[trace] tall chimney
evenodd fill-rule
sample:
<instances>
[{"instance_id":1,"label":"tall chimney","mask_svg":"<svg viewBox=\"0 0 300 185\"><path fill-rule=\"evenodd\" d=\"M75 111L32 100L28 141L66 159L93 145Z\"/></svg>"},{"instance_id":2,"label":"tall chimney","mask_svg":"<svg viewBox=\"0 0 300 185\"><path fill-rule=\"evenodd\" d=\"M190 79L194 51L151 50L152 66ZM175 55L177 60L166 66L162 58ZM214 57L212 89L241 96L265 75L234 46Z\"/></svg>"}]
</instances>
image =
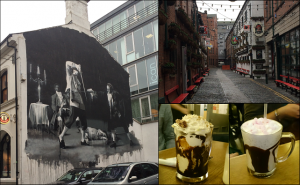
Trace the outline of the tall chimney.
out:
<instances>
[{"instance_id":1,"label":"tall chimney","mask_svg":"<svg viewBox=\"0 0 300 185\"><path fill-rule=\"evenodd\" d=\"M90 30L90 21L89 23L88 18L87 3L90 1L88 0L65 0L66 8L66 13L65 24L73 23L88 30Z\"/></svg>"}]
</instances>

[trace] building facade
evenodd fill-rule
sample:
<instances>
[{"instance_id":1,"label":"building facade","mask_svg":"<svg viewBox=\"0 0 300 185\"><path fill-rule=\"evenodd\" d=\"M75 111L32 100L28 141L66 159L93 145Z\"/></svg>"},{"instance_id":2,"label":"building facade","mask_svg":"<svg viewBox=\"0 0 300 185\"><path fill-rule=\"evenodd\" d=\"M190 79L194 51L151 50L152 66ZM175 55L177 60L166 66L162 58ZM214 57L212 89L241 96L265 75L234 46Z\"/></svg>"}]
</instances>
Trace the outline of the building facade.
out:
<instances>
[{"instance_id":1,"label":"building facade","mask_svg":"<svg viewBox=\"0 0 300 185\"><path fill-rule=\"evenodd\" d=\"M237 44L233 48L233 61L236 57L236 67L244 69L249 71L250 77L255 78L265 78L265 74L267 74L269 70L269 65L265 58L266 56L264 42L265 44L264 30L264 18L263 1L250 1L246 0L233 26L232 32L232 36L237 36L238 40ZM244 29L247 27L249 29Z\"/></svg>"},{"instance_id":2,"label":"building facade","mask_svg":"<svg viewBox=\"0 0 300 185\"><path fill-rule=\"evenodd\" d=\"M99 42L108 50L112 57L116 59L119 63L130 75L130 86L132 109L133 118L141 124L152 123L157 124L158 116L158 66L158 8L157 10L158 2L145 0L146 1L128 1L106 15L91 24L91 30Z\"/></svg>"},{"instance_id":3,"label":"building facade","mask_svg":"<svg viewBox=\"0 0 300 185\"><path fill-rule=\"evenodd\" d=\"M97 39L90 30L90 24L87 18L87 1L66 1L66 14L65 25L10 35L1 42L1 108L1 112L0 149L1 164L0 169L0 184L45 184L53 182L69 170L74 168L87 167L104 167L111 164L134 161L150 161L157 162L158 154L157 121L153 118L145 124L145 120L139 121L133 118L130 81L130 75ZM150 105L158 101L150 101L151 95L149 95L147 101L140 100L141 104ZM154 37L154 32L148 32L148 22L144 31L149 38ZM148 64L152 70L154 65L145 59L143 68L147 70ZM10 122L2 122L2 118L7 121L9 116Z\"/></svg>"},{"instance_id":4,"label":"building facade","mask_svg":"<svg viewBox=\"0 0 300 185\"><path fill-rule=\"evenodd\" d=\"M218 39L217 43L218 47L218 62L222 62L226 65L230 65L230 61L226 59L226 50L227 46L226 39L234 23L235 22L229 21L218 21L217 26L218 24Z\"/></svg>"},{"instance_id":5,"label":"building facade","mask_svg":"<svg viewBox=\"0 0 300 185\"><path fill-rule=\"evenodd\" d=\"M159 99L161 103L168 103L168 99L164 97L166 91L174 87L179 86L178 91L179 94L186 93L186 88L193 83L192 78L194 76L204 69L206 58L206 51L199 33L199 26L201 25L200 16L198 16L198 8L195 0L189 1L181 1L178 0L174 1L159 1L159 50ZM168 96L169 101L171 102L178 96L175 91Z\"/></svg>"},{"instance_id":6,"label":"building facade","mask_svg":"<svg viewBox=\"0 0 300 185\"><path fill-rule=\"evenodd\" d=\"M272 1L264 1L265 8L264 11L265 36L266 44L265 42L266 52L266 59L269 65L269 77L276 79L285 80L279 75L284 75L299 78L300 76L299 46L299 35L300 27L299 23L300 11L300 5L299 1L294 1L274 0Z\"/></svg>"}]
</instances>

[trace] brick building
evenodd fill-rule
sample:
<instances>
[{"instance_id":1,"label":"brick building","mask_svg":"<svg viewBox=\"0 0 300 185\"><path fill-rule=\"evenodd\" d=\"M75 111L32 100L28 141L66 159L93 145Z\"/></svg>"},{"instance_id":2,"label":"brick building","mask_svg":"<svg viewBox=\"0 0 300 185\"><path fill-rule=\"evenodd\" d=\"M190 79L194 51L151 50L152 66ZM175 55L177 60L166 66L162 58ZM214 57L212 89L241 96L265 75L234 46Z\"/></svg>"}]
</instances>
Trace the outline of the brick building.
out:
<instances>
[{"instance_id":1,"label":"brick building","mask_svg":"<svg viewBox=\"0 0 300 185\"><path fill-rule=\"evenodd\" d=\"M209 29L208 32L208 38L210 38L210 44L214 46L210 49L208 49L208 65L211 66L217 66L218 64L218 43L217 45L218 39L218 31L217 18L217 14L208 14L207 16L208 20L207 18L208 23L207 24Z\"/></svg>"},{"instance_id":2,"label":"brick building","mask_svg":"<svg viewBox=\"0 0 300 185\"><path fill-rule=\"evenodd\" d=\"M275 1L265 0L264 3L265 8L264 11L264 26L265 34L266 45L265 43L266 51L266 60L268 61L270 68L270 73L269 77L277 79L281 79L280 75L287 75L299 78L300 77L299 44L299 32L300 28L299 24L300 10L300 1L291 1L279 0Z\"/></svg>"},{"instance_id":3,"label":"brick building","mask_svg":"<svg viewBox=\"0 0 300 185\"><path fill-rule=\"evenodd\" d=\"M205 66L205 62L204 58L206 58L203 40L198 33L200 22L201 24L201 16L198 15L198 8L195 0L189 1L175 1L159 1L159 68L159 99L160 103L169 102L164 96L164 92L178 85L180 86L177 90L179 94L186 93L186 88L192 84L192 77L200 72ZM178 95L175 91L168 96L169 101L172 102Z\"/></svg>"},{"instance_id":4,"label":"brick building","mask_svg":"<svg viewBox=\"0 0 300 185\"><path fill-rule=\"evenodd\" d=\"M225 41L226 47L225 57L225 61L227 61L231 67L231 68L235 68L236 66L236 62L234 58L233 51L233 46L231 44L231 39L233 35L233 29L231 29L226 37Z\"/></svg>"}]
</instances>

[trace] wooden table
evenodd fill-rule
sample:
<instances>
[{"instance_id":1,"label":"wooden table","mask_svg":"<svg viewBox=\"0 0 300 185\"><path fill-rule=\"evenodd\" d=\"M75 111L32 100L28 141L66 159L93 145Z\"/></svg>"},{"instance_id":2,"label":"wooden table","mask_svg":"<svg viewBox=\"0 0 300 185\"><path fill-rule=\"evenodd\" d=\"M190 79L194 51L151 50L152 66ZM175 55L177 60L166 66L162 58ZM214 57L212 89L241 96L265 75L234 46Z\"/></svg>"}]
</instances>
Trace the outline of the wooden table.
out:
<instances>
[{"instance_id":1,"label":"wooden table","mask_svg":"<svg viewBox=\"0 0 300 185\"><path fill-rule=\"evenodd\" d=\"M263 179L254 177L255 176L250 175L247 169L246 158L246 154L235 157L230 158L230 184L299 184L299 140L295 142L295 147L293 152L287 160L281 163L277 163L277 168L275 172L271 177ZM278 151L278 157L285 155L288 150L290 143L286 143L279 146Z\"/></svg>"},{"instance_id":2,"label":"wooden table","mask_svg":"<svg viewBox=\"0 0 300 185\"><path fill-rule=\"evenodd\" d=\"M212 146L211 154L210 156L214 157L209 161L208 168L208 179L200 183L203 184L223 184L222 177L223 177L223 173L225 158L226 150L228 146L228 143L221 142L217 141L213 141ZM184 182L180 180L176 177L176 168L163 165L159 165L159 184L184 184ZM159 152L159 158L164 159L174 157L176 156L176 153L175 148L173 148L169 149L163 150Z\"/></svg>"}]
</instances>

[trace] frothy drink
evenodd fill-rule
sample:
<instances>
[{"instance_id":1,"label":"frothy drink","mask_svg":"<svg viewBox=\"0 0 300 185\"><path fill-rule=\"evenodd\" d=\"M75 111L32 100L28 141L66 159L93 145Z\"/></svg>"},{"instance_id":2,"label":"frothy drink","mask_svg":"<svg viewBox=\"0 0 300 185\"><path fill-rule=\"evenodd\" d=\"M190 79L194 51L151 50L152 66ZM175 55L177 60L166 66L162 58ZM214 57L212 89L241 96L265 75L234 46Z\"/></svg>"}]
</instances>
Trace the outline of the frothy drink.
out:
<instances>
[{"instance_id":1,"label":"frothy drink","mask_svg":"<svg viewBox=\"0 0 300 185\"><path fill-rule=\"evenodd\" d=\"M172 126L176 135L176 146L177 168L177 177L183 181L192 182L198 182L203 180L208 177L208 160L211 149L213 125L205 120L203 117L196 115L190 115L190 114L183 117L182 120L177 119L176 122Z\"/></svg>"},{"instance_id":2,"label":"frothy drink","mask_svg":"<svg viewBox=\"0 0 300 185\"><path fill-rule=\"evenodd\" d=\"M255 118L255 119L245 122L241 127L244 143L247 160L247 164L248 170L251 174L260 177L267 177L271 176L274 172L276 168L277 161L277 154L278 148L280 141L281 136L282 138L282 125L276 121L264 118L258 118L260 119Z\"/></svg>"}]
</instances>

